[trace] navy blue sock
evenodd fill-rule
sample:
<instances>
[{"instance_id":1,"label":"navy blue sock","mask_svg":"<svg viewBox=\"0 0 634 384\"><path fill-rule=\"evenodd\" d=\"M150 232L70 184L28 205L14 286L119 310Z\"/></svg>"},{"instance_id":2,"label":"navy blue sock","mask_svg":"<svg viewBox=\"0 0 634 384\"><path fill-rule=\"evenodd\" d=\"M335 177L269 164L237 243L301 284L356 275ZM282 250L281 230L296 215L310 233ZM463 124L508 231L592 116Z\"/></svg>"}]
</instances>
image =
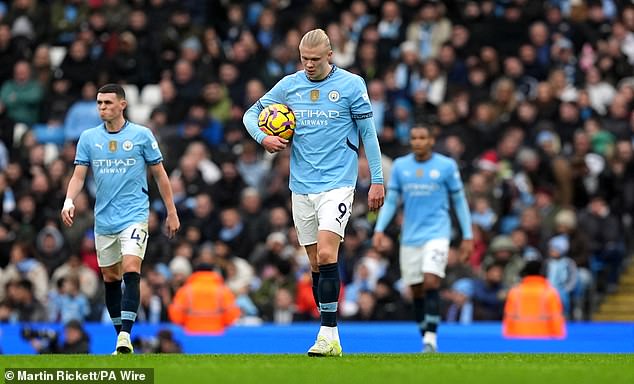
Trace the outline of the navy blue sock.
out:
<instances>
[{"instance_id":1,"label":"navy blue sock","mask_svg":"<svg viewBox=\"0 0 634 384\"><path fill-rule=\"evenodd\" d=\"M312 289L313 297L316 305L318 309L319 307L319 301L318 288L320 273L318 272L312 272Z\"/></svg>"},{"instance_id":2,"label":"navy blue sock","mask_svg":"<svg viewBox=\"0 0 634 384\"><path fill-rule=\"evenodd\" d=\"M413 300L415 320L422 337L426 329L425 316L425 298L414 298Z\"/></svg>"},{"instance_id":3,"label":"navy blue sock","mask_svg":"<svg viewBox=\"0 0 634 384\"><path fill-rule=\"evenodd\" d=\"M330 263L332 264L320 265L319 268L319 272L318 293L322 326L335 327L337 324L337 320L338 300L340 288L340 278L337 263Z\"/></svg>"},{"instance_id":4,"label":"navy blue sock","mask_svg":"<svg viewBox=\"0 0 634 384\"><path fill-rule=\"evenodd\" d=\"M122 299L121 280L110 282L104 282L105 288L105 304L112 321L117 334L118 335L121 329L121 305Z\"/></svg>"},{"instance_id":5,"label":"navy blue sock","mask_svg":"<svg viewBox=\"0 0 634 384\"><path fill-rule=\"evenodd\" d=\"M130 333L134 322L135 321L140 302L140 274L136 272L127 272L123 274L123 280L125 284L121 306L121 320L122 322L121 331Z\"/></svg>"},{"instance_id":6,"label":"navy blue sock","mask_svg":"<svg viewBox=\"0 0 634 384\"><path fill-rule=\"evenodd\" d=\"M425 297L425 319L426 327L425 331L430 332L436 333L440 319L440 307L439 290L437 289L426 290Z\"/></svg>"}]
</instances>

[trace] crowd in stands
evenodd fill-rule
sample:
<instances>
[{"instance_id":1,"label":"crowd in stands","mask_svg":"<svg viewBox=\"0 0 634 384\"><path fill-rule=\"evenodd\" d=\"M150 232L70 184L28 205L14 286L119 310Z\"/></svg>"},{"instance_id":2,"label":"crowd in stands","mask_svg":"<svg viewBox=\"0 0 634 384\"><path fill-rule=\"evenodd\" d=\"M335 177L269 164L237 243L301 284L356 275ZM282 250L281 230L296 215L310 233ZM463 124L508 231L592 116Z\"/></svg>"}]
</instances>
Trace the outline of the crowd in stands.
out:
<instances>
[{"instance_id":1,"label":"crowd in stands","mask_svg":"<svg viewBox=\"0 0 634 384\"><path fill-rule=\"evenodd\" d=\"M243 112L280 78L301 68L297 46L303 33L319 26L330 35L335 65L361 75L367 83L388 180L391 160L408 152L408 131L414 123L430 124L437 136L437 150L456 159L461 169L473 219L475 251L466 264L452 247L442 293L444 321L500 320L507 291L521 279L520 272L527 261L544 260L546 277L560 294L569 320L590 319L597 298L616 290L627 254L634 200L634 4L624 0L585 1L569 0L401 0L203 1L187 0L0 0L0 322L98 320L104 318L103 289L96 261L93 228L94 182L75 200L75 223L70 229L62 226L59 214L72 170L77 139L83 130L101 123L94 104L96 88L108 82L124 84L129 103L127 118L150 127L161 145L183 228L174 241L162 233L165 210L155 187L151 189L150 238L142 270L141 307L136 321L169 322L169 308L175 294L204 260L212 262L239 303L243 322L287 322L319 318L312 296L308 259L298 243L290 214L289 152L269 155L249 137L241 122ZM410 292L400 281L398 262L399 216L387 231L392 241L382 249L371 248L370 240L376 215L368 211L365 199L370 182L366 159L361 158L354 210L339 256L343 284L341 317L358 321L410 319Z\"/></svg>"}]
</instances>

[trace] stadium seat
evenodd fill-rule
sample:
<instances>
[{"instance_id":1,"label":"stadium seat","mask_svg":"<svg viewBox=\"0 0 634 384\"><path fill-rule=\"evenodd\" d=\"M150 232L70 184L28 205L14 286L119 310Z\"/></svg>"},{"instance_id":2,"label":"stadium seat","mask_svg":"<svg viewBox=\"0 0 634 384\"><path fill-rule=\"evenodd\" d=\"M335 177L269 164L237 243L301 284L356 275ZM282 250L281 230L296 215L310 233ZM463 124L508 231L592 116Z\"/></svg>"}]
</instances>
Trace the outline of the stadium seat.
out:
<instances>
[{"instance_id":1,"label":"stadium seat","mask_svg":"<svg viewBox=\"0 0 634 384\"><path fill-rule=\"evenodd\" d=\"M156 84L149 84L144 86L141 92L141 96L140 100L142 104L153 106L156 106L162 103L162 96L161 92L160 85Z\"/></svg>"},{"instance_id":2,"label":"stadium seat","mask_svg":"<svg viewBox=\"0 0 634 384\"><path fill-rule=\"evenodd\" d=\"M45 144L51 143L62 146L65 140L63 125L53 126L45 124L36 124L32 126L32 130L38 143Z\"/></svg>"},{"instance_id":3,"label":"stadium seat","mask_svg":"<svg viewBox=\"0 0 634 384\"><path fill-rule=\"evenodd\" d=\"M127 108L128 117L130 121L139 124L146 124L148 121L151 113L154 107L150 105L144 104L137 104L131 108Z\"/></svg>"},{"instance_id":4,"label":"stadium seat","mask_svg":"<svg viewBox=\"0 0 634 384\"><path fill-rule=\"evenodd\" d=\"M139 105L139 90L136 84L122 84L122 86L125 92L126 96L126 100L127 100L130 107L135 107L138 103Z\"/></svg>"},{"instance_id":5,"label":"stadium seat","mask_svg":"<svg viewBox=\"0 0 634 384\"><path fill-rule=\"evenodd\" d=\"M58 68L61 64L66 55L67 51L67 48L63 46L53 46L49 48L49 53L51 65L52 68Z\"/></svg>"}]
</instances>

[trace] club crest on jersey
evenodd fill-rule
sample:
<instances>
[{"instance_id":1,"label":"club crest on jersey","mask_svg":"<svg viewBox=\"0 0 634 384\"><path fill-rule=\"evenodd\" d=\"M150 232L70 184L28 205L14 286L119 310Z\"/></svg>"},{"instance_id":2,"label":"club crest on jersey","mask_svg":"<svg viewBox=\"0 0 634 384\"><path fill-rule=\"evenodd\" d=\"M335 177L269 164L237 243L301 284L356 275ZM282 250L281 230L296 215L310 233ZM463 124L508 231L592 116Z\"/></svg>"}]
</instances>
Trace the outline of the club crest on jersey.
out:
<instances>
[{"instance_id":1,"label":"club crest on jersey","mask_svg":"<svg viewBox=\"0 0 634 384\"><path fill-rule=\"evenodd\" d=\"M314 102L318 101L320 95L320 91L318 90L311 90L310 93L310 98L312 102Z\"/></svg>"},{"instance_id":2,"label":"club crest on jersey","mask_svg":"<svg viewBox=\"0 0 634 384\"><path fill-rule=\"evenodd\" d=\"M416 177L418 178L422 178L424 174L424 173L423 169L417 169L416 172Z\"/></svg>"},{"instance_id":3,"label":"club crest on jersey","mask_svg":"<svg viewBox=\"0 0 634 384\"><path fill-rule=\"evenodd\" d=\"M133 146L133 143L129 140L127 140L123 142L122 146L123 150L128 151L132 150Z\"/></svg>"},{"instance_id":4,"label":"club crest on jersey","mask_svg":"<svg viewBox=\"0 0 634 384\"><path fill-rule=\"evenodd\" d=\"M440 173L439 170L435 169L433 169L429 172L429 176L433 179L436 179L440 177Z\"/></svg>"},{"instance_id":5,"label":"club crest on jersey","mask_svg":"<svg viewBox=\"0 0 634 384\"><path fill-rule=\"evenodd\" d=\"M117 148L117 141L113 140L112 139L109 143L108 147L110 152L116 152Z\"/></svg>"},{"instance_id":6,"label":"club crest on jersey","mask_svg":"<svg viewBox=\"0 0 634 384\"><path fill-rule=\"evenodd\" d=\"M328 97L331 102L336 102L339 100L340 96L339 92L335 90L329 92Z\"/></svg>"}]
</instances>

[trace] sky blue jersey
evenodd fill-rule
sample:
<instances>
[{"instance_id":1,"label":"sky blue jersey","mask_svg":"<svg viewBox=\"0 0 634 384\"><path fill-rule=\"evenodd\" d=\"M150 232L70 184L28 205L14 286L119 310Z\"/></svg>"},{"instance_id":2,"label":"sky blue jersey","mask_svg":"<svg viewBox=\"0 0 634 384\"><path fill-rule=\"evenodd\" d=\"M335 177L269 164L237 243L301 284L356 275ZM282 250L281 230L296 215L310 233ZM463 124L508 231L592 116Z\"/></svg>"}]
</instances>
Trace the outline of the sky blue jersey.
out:
<instances>
[{"instance_id":1,"label":"sky blue jersey","mask_svg":"<svg viewBox=\"0 0 634 384\"><path fill-rule=\"evenodd\" d=\"M246 112L244 119L245 125L253 138L260 143L266 135L257 128L257 116L264 107L276 103L287 104L295 112L297 124L291 145L290 174L290 189L297 194L319 193L341 187L352 187L356 185L358 169L358 152L361 139L363 143L371 171L372 183L383 184L380 150L372 116L372 111L364 80L360 77L333 65L331 71L327 77L319 81L310 80L303 70L287 76L280 81Z\"/></svg>"},{"instance_id":2,"label":"sky blue jersey","mask_svg":"<svg viewBox=\"0 0 634 384\"><path fill-rule=\"evenodd\" d=\"M118 133L109 133L103 124L85 131L80 135L74 164L91 167L96 184L95 223L95 233L100 234L115 234L135 223L142 222L147 222L149 213L149 201L147 177L147 165L153 165L162 162L163 158L157 142L149 129L127 121Z\"/></svg>"},{"instance_id":3,"label":"sky blue jersey","mask_svg":"<svg viewBox=\"0 0 634 384\"><path fill-rule=\"evenodd\" d=\"M451 224L449 199L451 195L461 196L464 200L463 186L457 165L453 159L437 153L433 153L431 158L423 162L417 161L413 153L396 159L393 164L391 176L388 187L388 195L395 193L400 196L403 203L404 221L403 219L401 244L411 246L419 246L430 240L442 238L450 239L451 231ZM471 237L470 228L467 237Z\"/></svg>"}]
</instances>

